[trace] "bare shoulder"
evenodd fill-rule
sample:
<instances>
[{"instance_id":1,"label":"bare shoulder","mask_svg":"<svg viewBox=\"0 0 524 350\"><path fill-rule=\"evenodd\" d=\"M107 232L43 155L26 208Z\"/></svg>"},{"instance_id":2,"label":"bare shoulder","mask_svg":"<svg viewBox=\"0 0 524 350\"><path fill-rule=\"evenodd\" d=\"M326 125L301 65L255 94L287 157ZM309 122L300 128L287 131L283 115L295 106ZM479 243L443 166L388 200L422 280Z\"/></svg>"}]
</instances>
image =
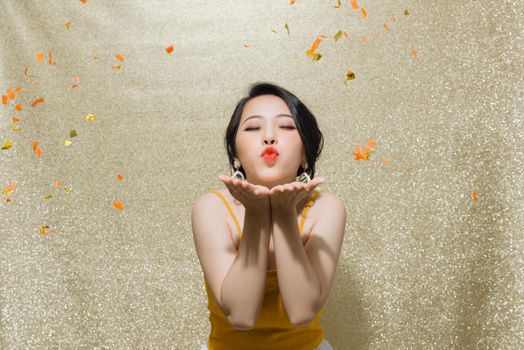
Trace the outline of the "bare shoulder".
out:
<instances>
[{"instance_id":1,"label":"bare shoulder","mask_svg":"<svg viewBox=\"0 0 524 350\"><path fill-rule=\"evenodd\" d=\"M333 194L325 190L321 189L317 198L315 202L318 202L317 207L320 215L321 214L327 213L333 210L337 210L343 209L345 212L345 204L340 198Z\"/></svg>"},{"instance_id":2,"label":"bare shoulder","mask_svg":"<svg viewBox=\"0 0 524 350\"><path fill-rule=\"evenodd\" d=\"M217 194L212 192L210 189L209 191L198 196L195 200L193 204L192 211L194 212L197 210L206 214L198 216L197 220L213 220L216 222L218 220L225 223L225 220L222 214L223 214L220 207L221 198ZM223 191L215 190L219 192Z\"/></svg>"},{"instance_id":3,"label":"bare shoulder","mask_svg":"<svg viewBox=\"0 0 524 350\"><path fill-rule=\"evenodd\" d=\"M346 209L345 204L342 199L331 193L320 188L318 195L312 208L314 210L315 222L315 226L321 220L334 220L345 221L346 217Z\"/></svg>"}]
</instances>

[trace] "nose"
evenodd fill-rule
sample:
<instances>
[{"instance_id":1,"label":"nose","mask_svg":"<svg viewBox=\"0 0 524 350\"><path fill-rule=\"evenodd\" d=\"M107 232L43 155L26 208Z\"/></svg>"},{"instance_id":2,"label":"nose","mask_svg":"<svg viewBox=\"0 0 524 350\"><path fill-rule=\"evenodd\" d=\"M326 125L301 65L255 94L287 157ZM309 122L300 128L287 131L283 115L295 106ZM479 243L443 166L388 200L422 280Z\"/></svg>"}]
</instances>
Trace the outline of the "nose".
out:
<instances>
[{"instance_id":1,"label":"nose","mask_svg":"<svg viewBox=\"0 0 524 350\"><path fill-rule=\"evenodd\" d=\"M276 139L276 134L272 127L268 127L265 132L264 139L264 144L267 145L273 145L277 142Z\"/></svg>"}]
</instances>

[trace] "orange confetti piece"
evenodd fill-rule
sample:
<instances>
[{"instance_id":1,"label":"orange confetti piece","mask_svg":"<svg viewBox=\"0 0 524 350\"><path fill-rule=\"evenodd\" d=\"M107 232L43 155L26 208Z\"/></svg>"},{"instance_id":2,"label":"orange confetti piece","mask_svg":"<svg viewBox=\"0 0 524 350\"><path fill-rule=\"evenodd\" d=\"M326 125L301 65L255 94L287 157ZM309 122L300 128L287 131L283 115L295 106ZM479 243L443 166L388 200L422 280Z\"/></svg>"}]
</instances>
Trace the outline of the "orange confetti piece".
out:
<instances>
[{"instance_id":1,"label":"orange confetti piece","mask_svg":"<svg viewBox=\"0 0 524 350\"><path fill-rule=\"evenodd\" d=\"M5 188L2 192L2 194L9 194L13 193L16 188L16 183L12 182L14 183L8 183Z\"/></svg>"},{"instance_id":2,"label":"orange confetti piece","mask_svg":"<svg viewBox=\"0 0 524 350\"><path fill-rule=\"evenodd\" d=\"M48 64L51 65L56 63L52 62L52 50L49 50L49 57Z\"/></svg>"},{"instance_id":3,"label":"orange confetti piece","mask_svg":"<svg viewBox=\"0 0 524 350\"><path fill-rule=\"evenodd\" d=\"M351 0L351 4L353 9L358 9L359 7L356 0Z\"/></svg>"},{"instance_id":4,"label":"orange confetti piece","mask_svg":"<svg viewBox=\"0 0 524 350\"><path fill-rule=\"evenodd\" d=\"M98 61L102 59L100 57L95 55L95 56L92 57L93 62L94 61Z\"/></svg>"},{"instance_id":5,"label":"orange confetti piece","mask_svg":"<svg viewBox=\"0 0 524 350\"><path fill-rule=\"evenodd\" d=\"M173 45L169 45L166 49L166 52L170 54L173 50Z\"/></svg>"},{"instance_id":6,"label":"orange confetti piece","mask_svg":"<svg viewBox=\"0 0 524 350\"><path fill-rule=\"evenodd\" d=\"M81 3L86 4L87 0L80 0Z\"/></svg>"},{"instance_id":7,"label":"orange confetti piece","mask_svg":"<svg viewBox=\"0 0 524 350\"><path fill-rule=\"evenodd\" d=\"M368 142L367 142L365 147L366 151L370 149L370 147L374 146L378 146L378 142L377 144L376 140L368 140Z\"/></svg>"},{"instance_id":8,"label":"orange confetti piece","mask_svg":"<svg viewBox=\"0 0 524 350\"><path fill-rule=\"evenodd\" d=\"M22 88L21 87L17 87L15 90L16 95L17 94L21 92L22 90Z\"/></svg>"},{"instance_id":9,"label":"orange confetti piece","mask_svg":"<svg viewBox=\"0 0 524 350\"><path fill-rule=\"evenodd\" d=\"M43 226L39 227L39 232L47 236L48 236L48 232L45 230L50 227L47 225L45 226Z\"/></svg>"},{"instance_id":10,"label":"orange confetti piece","mask_svg":"<svg viewBox=\"0 0 524 350\"><path fill-rule=\"evenodd\" d=\"M8 96L4 95L2 95L2 103L3 105L7 105L8 101Z\"/></svg>"},{"instance_id":11,"label":"orange confetti piece","mask_svg":"<svg viewBox=\"0 0 524 350\"><path fill-rule=\"evenodd\" d=\"M123 180L123 176L120 174L118 174L117 177L118 181L122 181Z\"/></svg>"},{"instance_id":12,"label":"orange confetti piece","mask_svg":"<svg viewBox=\"0 0 524 350\"><path fill-rule=\"evenodd\" d=\"M362 6L361 11L361 16L360 16L362 19L367 17L367 15L365 10Z\"/></svg>"},{"instance_id":13,"label":"orange confetti piece","mask_svg":"<svg viewBox=\"0 0 524 350\"><path fill-rule=\"evenodd\" d=\"M357 146L355 151L354 154L354 158L355 160L359 159L364 160L369 160L369 155L373 152L371 149L372 146L376 146L379 144L374 140L368 140L364 149L365 151L364 153L362 150L362 146Z\"/></svg>"},{"instance_id":14,"label":"orange confetti piece","mask_svg":"<svg viewBox=\"0 0 524 350\"><path fill-rule=\"evenodd\" d=\"M124 208L124 204L123 206L122 202L118 201L115 201L112 203L115 208L121 210L125 209Z\"/></svg>"},{"instance_id":15,"label":"orange confetti piece","mask_svg":"<svg viewBox=\"0 0 524 350\"><path fill-rule=\"evenodd\" d=\"M124 57L122 56L118 53L116 53L115 56L119 61L124 62Z\"/></svg>"},{"instance_id":16,"label":"orange confetti piece","mask_svg":"<svg viewBox=\"0 0 524 350\"><path fill-rule=\"evenodd\" d=\"M360 159L363 160L368 160L369 154L367 153L363 153L362 150L362 146L358 145L360 146L357 146L355 151L354 154L354 159L356 160Z\"/></svg>"},{"instance_id":17,"label":"orange confetti piece","mask_svg":"<svg viewBox=\"0 0 524 350\"><path fill-rule=\"evenodd\" d=\"M31 105L33 107L40 103L46 102L45 101L45 99L43 98L39 98L35 100L34 100Z\"/></svg>"},{"instance_id":18,"label":"orange confetti piece","mask_svg":"<svg viewBox=\"0 0 524 350\"><path fill-rule=\"evenodd\" d=\"M39 64L41 64L43 61L44 57L43 52L39 51L37 54L36 59Z\"/></svg>"},{"instance_id":19,"label":"orange confetti piece","mask_svg":"<svg viewBox=\"0 0 524 350\"><path fill-rule=\"evenodd\" d=\"M290 4L291 6L295 4L295 0L290 0Z\"/></svg>"},{"instance_id":20,"label":"orange confetti piece","mask_svg":"<svg viewBox=\"0 0 524 350\"><path fill-rule=\"evenodd\" d=\"M54 182L54 186L58 188L61 187L61 181L57 180Z\"/></svg>"},{"instance_id":21,"label":"orange confetti piece","mask_svg":"<svg viewBox=\"0 0 524 350\"><path fill-rule=\"evenodd\" d=\"M121 69L121 65L117 65L119 66L112 66L112 69Z\"/></svg>"},{"instance_id":22,"label":"orange confetti piece","mask_svg":"<svg viewBox=\"0 0 524 350\"><path fill-rule=\"evenodd\" d=\"M5 203L8 203L12 201L8 196L5 200Z\"/></svg>"},{"instance_id":23,"label":"orange confetti piece","mask_svg":"<svg viewBox=\"0 0 524 350\"><path fill-rule=\"evenodd\" d=\"M34 152L38 157L39 159L41 156L42 149L41 148L37 146L38 142L39 141L32 141L32 147Z\"/></svg>"},{"instance_id":24,"label":"orange confetti piece","mask_svg":"<svg viewBox=\"0 0 524 350\"><path fill-rule=\"evenodd\" d=\"M413 57L417 57L417 51L416 50L412 50L411 54Z\"/></svg>"},{"instance_id":25,"label":"orange confetti piece","mask_svg":"<svg viewBox=\"0 0 524 350\"><path fill-rule=\"evenodd\" d=\"M387 30L388 30L388 26L385 22L384 24L384 28Z\"/></svg>"},{"instance_id":26,"label":"orange confetti piece","mask_svg":"<svg viewBox=\"0 0 524 350\"><path fill-rule=\"evenodd\" d=\"M22 111L22 105L21 104L17 104L16 106L15 104L15 109L19 111Z\"/></svg>"},{"instance_id":27,"label":"orange confetti piece","mask_svg":"<svg viewBox=\"0 0 524 350\"><path fill-rule=\"evenodd\" d=\"M6 88L6 92L9 99L13 99L15 98L15 94L10 88Z\"/></svg>"},{"instance_id":28,"label":"orange confetti piece","mask_svg":"<svg viewBox=\"0 0 524 350\"><path fill-rule=\"evenodd\" d=\"M20 122L21 119L20 119L16 117L12 117L13 124L14 123Z\"/></svg>"},{"instance_id":29,"label":"orange confetti piece","mask_svg":"<svg viewBox=\"0 0 524 350\"><path fill-rule=\"evenodd\" d=\"M472 193L472 197L474 205L476 205L478 200L478 195L477 190L473 190Z\"/></svg>"},{"instance_id":30,"label":"orange confetti piece","mask_svg":"<svg viewBox=\"0 0 524 350\"><path fill-rule=\"evenodd\" d=\"M323 39L321 38L325 36L321 36L314 41L310 48L306 52L309 57L314 57L315 59L315 52L322 40ZM316 57L317 61L320 57L320 55L317 55Z\"/></svg>"}]
</instances>

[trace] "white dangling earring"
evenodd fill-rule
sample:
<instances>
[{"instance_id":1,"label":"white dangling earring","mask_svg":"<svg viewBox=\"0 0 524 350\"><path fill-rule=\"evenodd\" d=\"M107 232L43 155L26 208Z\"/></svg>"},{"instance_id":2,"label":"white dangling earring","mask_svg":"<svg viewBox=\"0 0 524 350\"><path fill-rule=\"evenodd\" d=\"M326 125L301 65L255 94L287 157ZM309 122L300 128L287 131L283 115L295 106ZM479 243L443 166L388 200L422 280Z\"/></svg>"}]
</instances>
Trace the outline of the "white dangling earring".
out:
<instances>
[{"instance_id":1,"label":"white dangling earring","mask_svg":"<svg viewBox=\"0 0 524 350\"><path fill-rule=\"evenodd\" d=\"M304 171L300 176L299 176L297 181L300 182L307 184L311 181L311 180L310 176L307 174L305 170ZM307 162L304 168L303 166L304 169L307 169Z\"/></svg>"},{"instance_id":2,"label":"white dangling earring","mask_svg":"<svg viewBox=\"0 0 524 350\"><path fill-rule=\"evenodd\" d=\"M236 170L231 177L232 179L236 178L240 178L241 181L245 181L245 178L242 172L240 170L239 172L240 165L239 163L235 158L234 162L234 166Z\"/></svg>"}]
</instances>

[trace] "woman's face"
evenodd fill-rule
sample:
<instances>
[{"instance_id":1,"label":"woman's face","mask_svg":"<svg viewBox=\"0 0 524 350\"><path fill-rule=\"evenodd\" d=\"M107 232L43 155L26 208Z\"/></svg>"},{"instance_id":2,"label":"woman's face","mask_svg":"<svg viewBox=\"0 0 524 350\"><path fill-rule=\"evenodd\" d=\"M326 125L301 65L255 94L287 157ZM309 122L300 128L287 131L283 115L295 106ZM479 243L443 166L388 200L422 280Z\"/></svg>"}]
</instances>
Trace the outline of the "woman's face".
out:
<instances>
[{"instance_id":1,"label":"woman's face","mask_svg":"<svg viewBox=\"0 0 524 350\"><path fill-rule=\"evenodd\" d=\"M235 140L237 153L236 157L240 162L246 173L246 178L250 183L262 185L271 188L277 185L289 183L296 181L296 174L300 164L305 165L305 150L294 120L286 103L280 97L272 95L260 95L249 100L244 107ZM275 147L279 154L274 160L267 159L261 156L262 152L269 146Z\"/></svg>"}]
</instances>

